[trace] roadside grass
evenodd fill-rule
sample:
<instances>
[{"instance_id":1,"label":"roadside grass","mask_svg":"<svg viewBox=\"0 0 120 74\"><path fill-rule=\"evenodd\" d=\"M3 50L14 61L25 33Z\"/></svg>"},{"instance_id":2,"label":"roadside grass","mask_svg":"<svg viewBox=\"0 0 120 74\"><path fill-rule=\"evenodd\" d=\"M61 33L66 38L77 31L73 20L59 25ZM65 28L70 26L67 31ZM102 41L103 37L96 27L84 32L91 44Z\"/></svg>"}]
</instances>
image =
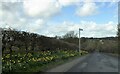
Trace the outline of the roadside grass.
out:
<instances>
[{"instance_id":1,"label":"roadside grass","mask_svg":"<svg viewBox=\"0 0 120 74\"><path fill-rule=\"evenodd\" d=\"M54 67L64 63L77 57L80 57L82 52L82 55L88 54L87 53L86 51L76 52L78 51L68 50L58 50L56 51L42 51L31 53L25 54L27 53L16 53L14 52L10 54L3 54L2 59L2 71L5 72L42 72L46 71L46 70Z\"/></svg>"}]
</instances>

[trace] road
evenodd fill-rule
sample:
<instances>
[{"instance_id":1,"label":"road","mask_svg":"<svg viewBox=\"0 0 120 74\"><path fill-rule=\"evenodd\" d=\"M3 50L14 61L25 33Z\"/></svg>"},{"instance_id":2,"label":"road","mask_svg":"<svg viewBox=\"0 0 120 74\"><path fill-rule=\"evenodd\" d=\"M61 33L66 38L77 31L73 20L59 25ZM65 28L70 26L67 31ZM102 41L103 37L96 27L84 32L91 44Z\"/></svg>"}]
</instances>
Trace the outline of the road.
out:
<instances>
[{"instance_id":1,"label":"road","mask_svg":"<svg viewBox=\"0 0 120 74\"><path fill-rule=\"evenodd\" d=\"M47 71L48 72L118 72L118 58L113 56L107 55L109 54L94 52L96 53L89 54L85 56L81 57L67 63L52 69Z\"/></svg>"}]
</instances>

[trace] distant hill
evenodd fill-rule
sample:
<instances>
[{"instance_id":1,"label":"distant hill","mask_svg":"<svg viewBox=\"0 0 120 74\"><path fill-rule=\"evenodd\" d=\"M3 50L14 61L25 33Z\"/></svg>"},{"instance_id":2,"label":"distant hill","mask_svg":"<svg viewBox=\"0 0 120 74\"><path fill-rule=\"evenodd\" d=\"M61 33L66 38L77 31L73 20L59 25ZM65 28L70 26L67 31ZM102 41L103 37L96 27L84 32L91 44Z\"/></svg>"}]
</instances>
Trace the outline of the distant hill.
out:
<instances>
[{"instance_id":1,"label":"distant hill","mask_svg":"<svg viewBox=\"0 0 120 74\"><path fill-rule=\"evenodd\" d=\"M82 50L86 50L90 52L97 51L104 52L117 53L118 53L118 37L110 37L96 38L91 37L91 38L82 37L81 40L81 48ZM77 46L78 44L78 40L80 39L76 38L68 38L66 39L61 39L61 40L76 44Z\"/></svg>"}]
</instances>

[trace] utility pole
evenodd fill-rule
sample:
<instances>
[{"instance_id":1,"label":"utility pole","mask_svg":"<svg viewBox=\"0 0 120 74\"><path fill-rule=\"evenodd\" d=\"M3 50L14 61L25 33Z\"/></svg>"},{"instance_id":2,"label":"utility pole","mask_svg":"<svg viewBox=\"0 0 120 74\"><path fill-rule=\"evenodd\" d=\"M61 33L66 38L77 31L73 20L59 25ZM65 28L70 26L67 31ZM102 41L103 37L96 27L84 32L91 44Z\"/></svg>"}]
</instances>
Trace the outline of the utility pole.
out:
<instances>
[{"instance_id":1,"label":"utility pole","mask_svg":"<svg viewBox=\"0 0 120 74\"><path fill-rule=\"evenodd\" d=\"M80 31L82 31L84 30L79 28L79 53L80 51L81 46L80 41Z\"/></svg>"}]
</instances>

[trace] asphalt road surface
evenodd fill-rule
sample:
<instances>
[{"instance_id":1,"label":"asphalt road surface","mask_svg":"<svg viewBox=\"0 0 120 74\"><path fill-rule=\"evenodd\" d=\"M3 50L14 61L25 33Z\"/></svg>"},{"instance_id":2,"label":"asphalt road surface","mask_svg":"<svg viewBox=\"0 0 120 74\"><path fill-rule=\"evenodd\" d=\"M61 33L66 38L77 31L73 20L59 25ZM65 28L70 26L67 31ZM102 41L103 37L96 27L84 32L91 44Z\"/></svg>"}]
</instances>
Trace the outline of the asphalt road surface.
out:
<instances>
[{"instance_id":1,"label":"asphalt road surface","mask_svg":"<svg viewBox=\"0 0 120 74\"><path fill-rule=\"evenodd\" d=\"M67 63L52 69L47 71L48 72L119 72L118 69L118 57L115 57L104 53L100 53L96 52L95 53L89 54L85 56L81 57Z\"/></svg>"},{"instance_id":2,"label":"asphalt road surface","mask_svg":"<svg viewBox=\"0 0 120 74\"><path fill-rule=\"evenodd\" d=\"M91 56L86 57L86 59L81 62L80 62L74 66L70 69L69 68L68 72L118 72L118 58L117 57L113 57L109 55L100 53L94 53L90 55Z\"/></svg>"}]
</instances>

